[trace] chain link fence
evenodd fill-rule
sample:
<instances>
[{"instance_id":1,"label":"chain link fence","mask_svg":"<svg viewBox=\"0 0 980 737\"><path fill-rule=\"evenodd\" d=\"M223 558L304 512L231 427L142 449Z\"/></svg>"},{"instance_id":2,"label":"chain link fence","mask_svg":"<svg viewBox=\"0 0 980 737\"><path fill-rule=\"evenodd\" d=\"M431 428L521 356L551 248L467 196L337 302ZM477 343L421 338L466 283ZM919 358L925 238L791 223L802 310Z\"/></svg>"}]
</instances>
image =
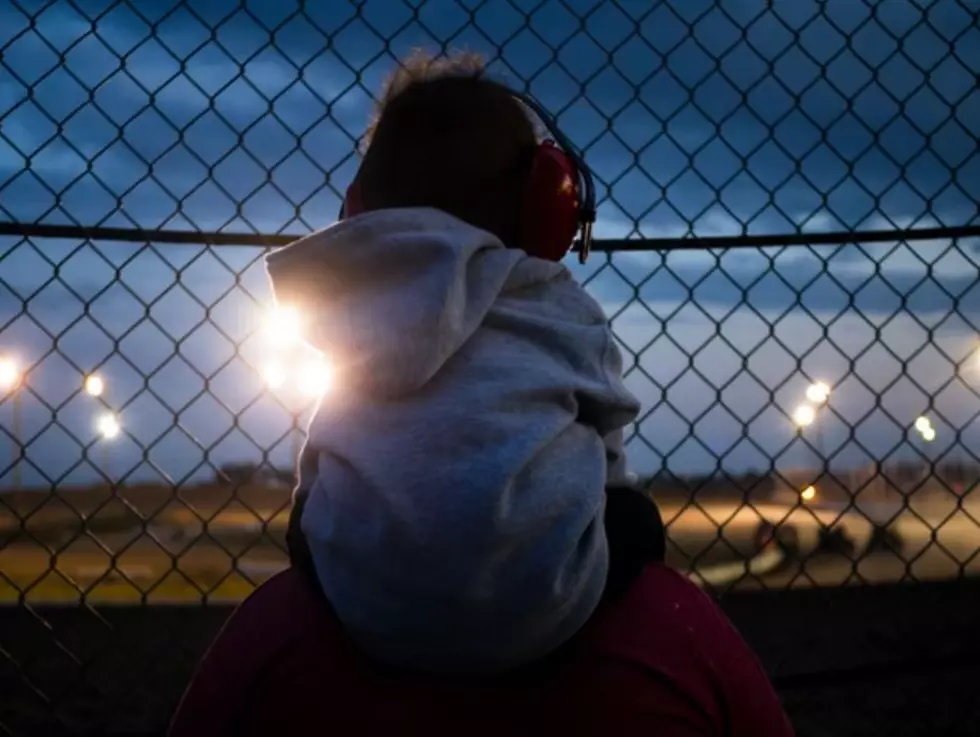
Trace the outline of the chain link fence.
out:
<instances>
[{"instance_id":1,"label":"chain link fence","mask_svg":"<svg viewBox=\"0 0 980 737\"><path fill-rule=\"evenodd\" d=\"M283 540L295 456L311 406L329 386L329 366L288 340L291 315L273 312L261 260L266 249L330 224L358 163L355 148L382 80L412 48L464 48L487 53L493 71L552 110L595 173L600 202L596 252L586 266L569 266L606 308L627 359L627 382L645 407L628 443L631 466L647 481L669 521L671 561L715 589L870 584L963 577L980 572L980 238L980 4L972 0L651 2L647 0L369 0L365 2L138 2L13 0L0 7L0 602L45 621L41 606L82 603L103 624L107 605L237 601L286 563ZM25 673L32 655L0 641L6 665ZM80 650L51 636L67 658Z\"/></svg>"}]
</instances>

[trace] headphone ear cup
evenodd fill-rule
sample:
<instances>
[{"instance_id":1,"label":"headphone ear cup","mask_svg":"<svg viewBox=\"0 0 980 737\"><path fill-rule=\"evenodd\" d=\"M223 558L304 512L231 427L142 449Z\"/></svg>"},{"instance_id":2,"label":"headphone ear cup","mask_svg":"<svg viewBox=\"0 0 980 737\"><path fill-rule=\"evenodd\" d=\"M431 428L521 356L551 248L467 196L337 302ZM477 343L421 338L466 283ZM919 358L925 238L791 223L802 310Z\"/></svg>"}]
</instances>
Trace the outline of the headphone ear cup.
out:
<instances>
[{"instance_id":1,"label":"headphone ear cup","mask_svg":"<svg viewBox=\"0 0 980 737\"><path fill-rule=\"evenodd\" d=\"M573 160L557 147L553 141L544 141L535 153L525 191L522 213L521 242L519 246L530 255L552 261L561 261L571 248L580 224L580 198L577 168Z\"/></svg>"}]
</instances>

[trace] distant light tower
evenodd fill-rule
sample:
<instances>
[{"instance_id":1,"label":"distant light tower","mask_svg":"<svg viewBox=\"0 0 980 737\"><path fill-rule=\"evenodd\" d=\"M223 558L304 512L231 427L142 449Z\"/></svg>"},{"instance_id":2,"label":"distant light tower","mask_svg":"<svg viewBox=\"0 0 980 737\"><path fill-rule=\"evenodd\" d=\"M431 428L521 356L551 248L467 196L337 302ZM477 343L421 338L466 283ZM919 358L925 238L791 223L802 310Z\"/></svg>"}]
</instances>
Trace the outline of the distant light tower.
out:
<instances>
[{"instance_id":1,"label":"distant light tower","mask_svg":"<svg viewBox=\"0 0 980 737\"><path fill-rule=\"evenodd\" d=\"M801 434L804 428L816 423L817 435L817 449L823 464L827 464L823 435L823 428L821 423L817 422L817 416L818 408L827 403L832 392L830 385L822 381L817 381L808 386L805 393L806 402L798 406L793 414L793 420Z\"/></svg>"},{"instance_id":2,"label":"distant light tower","mask_svg":"<svg viewBox=\"0 0 980 737\"><path fill-rule=\"evenodd\" d=\"M831 393L831 387L826 383L821 381L811 384L806 391L806 396L809 401L814 404L821 405L827 402Z\"/></svg>"},{"instance_id":3,"label":"distant light tower","mask_svg":"<svg viewBox=\"0 0 980 737\"><path fill-rule=\"evenodd\" d=\"M305 320L303 313L292 305L275 305L264 314L262 330L267 348L273 354L258 370L265 387L275 395L288 395L288 412L292 415L291 430L293 462L297 464L304 436L298 424L301 411L292 400L300 397L305 400L318 400L332 388L332 376L330 364L321 356L311 360L302 360Z\"/></svg>"},{"instance_id":4,"label":"distant light tower","mask_svg":"<svg viewBox=\"0 0 980 737\"><path fill-rule=\"evenodd\" d=\"M932 434L934 438L934 429L930 419L925 416L919 416L915 421L913 427L920 435L924 436L933 430Z\"/></svg>"},{"instance_id":5,"label":"distant light tower","mask_svg":"<svg viewBox=\"0 0 980 737\"><path fill-rule=\"evenodd\" d=\"M926 444L931 444L936 440L937 434L934 426L929 418L925 416L919 416L915 421L913 425L914 430ZM929 465L928 474L934 474L932 454L926 451L925 455Z\"/></svg>"},{"instance_id":6,"label":"distant light tower","mask_svg":"<svg viewBox=\"0 0 980 737\"><path fill-rule=\"evenodd\" d=\"M13 450L12 479L14 490L20 491L22 485L21 468L21 462L24 451L22 436L22 397L21 392L23 381L23 374L18 362L11 356L0 356L0 395L7 395L11 396L12 410L11 432L14 443Z\"/></svg>"},{"instance_id":7,"label":"distant light tower","mask_svg":"<svg viewBox=\"0 0 980 737\"><path fill-rule=\"evenodd\" d=\"M299 371L298 380L298 388L307 397L318 400L329 391L332 385L332 374L329 366L324 360L313 360L304 365Z\"/></svg>"},{"instance_id":8,"label":"distant light tower","mask_svg":"<svg viewBox=\"0 0 980 737\"><path fill-rule=\"evenodd\" d=\"M816 411L810 404L800 404L794 411L792 417L795 424L799 430L801 430L813 424L816 418Z\"/></svg>"},{"instance_id":9,"label":"distant light tower","mask_svg":"<svg viewBox=\"0 0 980 737\"><path fill-rule=\"evenodd\" d=\"M262 379L269 389L275 390L283 387L288 379L287 369L277 362L270 362L264 366L261 370Z\"/></svg>"},{"instance_id":10,"label":"distant light tower","mask_svg":"<svg viewBox=\"0 0 980 737\"><path fill-rule=\"evenodd\" d=\"M101 397L105 390L105 383L102 377L97 374L91 374L85 378L84 385L84 390L89 396L96 397Z\"/></svg>"},{"instance_id":11,"label":"distant light tower","mask_svg":"<svg viewBox=\"0 0 980 737\"><path fill-rule=\"evenodd\" d=\"M270 310L265 317L264 330L267 342L275 347L285 347L294 345L302 341L303 321L301 313L293 307L285 306L277 306Z\"/></svg>"},{"instance_id":12,"label":"distant light tower","mask_svg":"<svg viewBox=\"0 0 980 737\"><path fill-rule=\"evenodd\" d=\"M109 442L117 438L120 434L122 429L120 420L113 413L104 413L97 418L96 423L96 430L100 436L101 444L101 456L103 471L111 484L112 480L110 465L109 450Z\"/></svg>"},{"instance_id":13,"label":"distant light tower","mask_svg":"<svg viewBox=\"0 0 980 737\"><path fill-rule=\"evenodd\" d=\"M19 387L22 377L20 368L16 360L8 356L0 356L0 390L11 391Z\"/></svg>"}]
</instances>

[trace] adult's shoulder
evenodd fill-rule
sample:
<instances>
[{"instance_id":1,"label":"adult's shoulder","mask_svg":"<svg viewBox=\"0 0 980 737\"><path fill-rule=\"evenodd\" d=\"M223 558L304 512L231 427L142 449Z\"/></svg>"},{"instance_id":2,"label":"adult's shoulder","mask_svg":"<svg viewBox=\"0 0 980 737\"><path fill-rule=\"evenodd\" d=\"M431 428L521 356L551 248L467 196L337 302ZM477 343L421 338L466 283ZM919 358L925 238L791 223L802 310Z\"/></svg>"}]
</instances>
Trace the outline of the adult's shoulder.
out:
<instances>
[{"instance_id":1,"label":"adult's shoulder","mask_svg":"<svg viewBox=\"0 0 980 737\"><path fill-rule=\"evenodd\" d=\"M632 673L632 677L619 675L620 693L610 697L624 703L619 707L638 716L647 704L643 692L669 682L673 698L659 700L663 710L680 709L686 704L687 723L696 725L692 734L723 734L735 737L789 737L794 733L769 679L758 660L717 603L684 575L662 563L648 564L632 587L622 597L599 610L577 645L584 658L601 660L614 670Z\"/></svg>"},{"instance_id":2,"label":"adult's shoulder","mask_svg":"<svg viewBox=\"0 0 980 737\"><path fill-rule=\"evenodd\" d=\"M265 584L235 612L201 664L174 721L172 736L251 734L304 734L312 728L356 729L367 734L390 728L410 733L487 735L557 733L586 736L607 734L700 737L725 734L734 737L786 737L792 733L773 691L753 656L715 604L682 575L661 564L649 564L629 592L602 607L586 627L557 655L511 676L478 682L455 679L442 680L392 673L363 659L353 648L327 606L301 574L291 568Z\"/></svg>"}]
</instances>

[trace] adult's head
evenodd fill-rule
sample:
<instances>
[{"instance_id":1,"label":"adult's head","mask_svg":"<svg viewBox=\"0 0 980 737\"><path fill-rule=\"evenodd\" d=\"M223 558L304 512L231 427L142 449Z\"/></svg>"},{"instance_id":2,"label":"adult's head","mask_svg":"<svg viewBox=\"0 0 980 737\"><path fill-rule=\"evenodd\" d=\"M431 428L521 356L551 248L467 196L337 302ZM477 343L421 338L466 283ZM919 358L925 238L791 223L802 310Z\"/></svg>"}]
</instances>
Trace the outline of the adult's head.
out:
<instances>
[{"instance_id":1,"label":"adult's head","mask_svg":"<svg viewBox=\"0 0 980 737\"><path fill-rule=\"evenodd\" d=\"M510 247L519 243L526 185L538 146L538 135L525 107L506 86L489 78L480 56L466 53L437 58L419 53L403 62L382 91L377 111L365 137L367 147L356 182L360 211L408 207L434 207L495 235Z\"/></svg>"}]
</instances>

